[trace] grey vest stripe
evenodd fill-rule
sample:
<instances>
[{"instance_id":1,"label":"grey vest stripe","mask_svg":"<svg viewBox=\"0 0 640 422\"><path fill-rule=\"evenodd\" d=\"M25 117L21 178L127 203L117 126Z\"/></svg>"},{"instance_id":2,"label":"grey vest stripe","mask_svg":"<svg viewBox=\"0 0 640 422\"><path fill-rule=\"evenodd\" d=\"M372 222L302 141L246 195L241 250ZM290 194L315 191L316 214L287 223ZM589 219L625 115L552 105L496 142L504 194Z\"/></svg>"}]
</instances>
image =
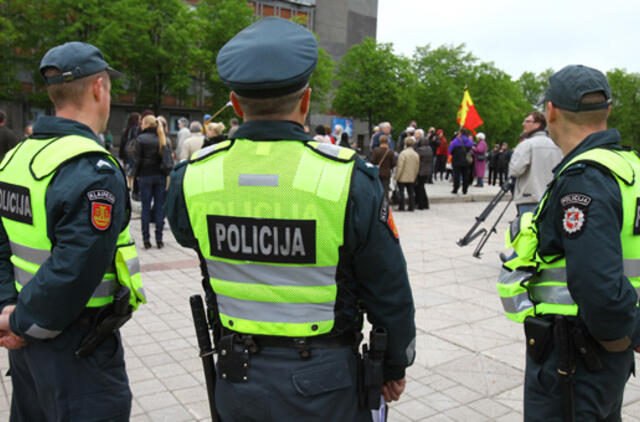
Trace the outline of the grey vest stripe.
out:
<instances>
[{"instance_id":1,"label":"grey vest stripe","mask_svg":"<svg viewBox=\"0 0 640 422\"><path fill-rule=\"evenodd\" d=\"M624 259L623 263L624 269L624 273L628 278L635 277L640 277L640 260L636 259Z\"/></svg>"},{"instance_id":2,"label":"grey vest stripe","mask_svg":"<svg viewBox=\"0 0 640 422\"><path fill-rule=\"evenodd\" d=\"M45 340L43 339L48 339L53 338L59 335L63 331L59 330L51 330L41 327L34 323L25 333L29 336L35 338Z\"/></svg>"},{"instance_id":3,"label":"grey vest stripe","mask_svg":"<svg viewBox=\"0 0 640 422\"><path fill-rule=\"evenodd\" d=\"M503 284L512 284L517 283L519 284L523 282L527 281L533 277L533 274L529 272L516 270L514 271L510 271L504 268L503 267L499 276L498 283Z\"/></svg>"},{"instance_id":4,"label":"grey vest stripe","mask_svg":"<svg viewBox=\"0 0 640 422\"><path fill-rule=\"evenodd\" d=\"M12 254L26 261L34 264L41 265L48 259L51 254L50 251L46 250L37 249L21 245L14 242L10 241L10 245Z\"/></svg>"},{"instance_id":5,"label":"grey vest stripe","mask_svg":"<svg viewBox=\"0 0 640 422\"><path fill-rule=\"evenodd\" d=\"M528 293L525 292L515 296L509 297L501 297L501 301L505 312L515 314L524 311L533 307L533 303L529 299Z\"/></svg>"},{"instance_id":6,"label":"grey vest stripe","mask_svg":"<svg viewBox=\"0 0 640 422\"><path fill-rule=\"evenodd\" d=\"M140 265L139 258L137 257L129 260L125 262L126 265L128 269L130 275L132 276L139 273L140 271Z\"/></svg>"},{"instance_id":7,"label":"grey vest stripe","mask_svg":"<svg viewBox=\"0 0 640 422\"><path fill-rule=\"evenodd\" d=\"M542 270L537 277L537 282L554 281L567 283L566 267L560 267L558 268L550 268ZM629 278L636 277L640 277L640 260L636 259L624 259L623 262L624 275Z\"/></svg>"},{"instance_id":8,"label":"grey vest stripe","mask_svg":"<svg viewBox=\"0 0 640 422\"><path fill-rule=\"evenodd\" d=\"M326 143L319 143L317 147L318 150L323 153L327 155L329 155L333 157L338 158L339 154L341 150L341 147L332 144Z\"/></svg>"},{"instance_id":9,"label":"grey vest stripe","mask_svg":"<svg viewBox=\"0 0 640 422\"><path fill-rule=\"evenodd\" d=\"M539 285L533 284L531 287L531 297L537 302L541 302L555 304L573 305L575 304L566 285L562 286L554 285Z\"/></svg>"},{"instance_id":10,"label":"grey vest stripe","mask_svg":"<svg viewBox=\"0 0 640 422\"><path fill-rule=\"evenodd\" d=\"M214 144L200 149L198 152L196 157L199 158L200 158L206 155L211 152L215 151L216 147L217 144ZM188 156L187 161L191 159L191 157L189 157Z\"/></svg>"},{"instance_id":11,"label":"grey vest stripe","mask_svg":"<svg viewBox=\"0 0 640 422\"><path fill-rule=\"evenodd\" d=\"M233 318L238 318L255 321L290 323L311 323L332 320L334 319L334 310L335 302L317 303L277 303L271 302L249 301L242 300L223 295L216 294L219 312Z\"/></svg>"},{"instance_id":12,"label":"grey vest stripe","mask_svg":"<svg viewBox=\"0 0 640 422\"><path fill-rule=\"evenodd\" d=\"M18 283L24 287L29 281L33 278L34 274L28 272L14 265L13 267L14 273L15 278Z\"/></svg>"},{"instance_id":13,"label":"grey vest stripe","mask_svg":"<svg viewBox=\"0 0 640 422\"><path fill-rule=\"evenodd\" d=\"M277 187L279 184L279 175L275 174L239 174L238 182L238 186L256 186Z\"/></svg>"},{"instance_id":14,"label":"grey vest stripe","mask_svg":"<svg viewBox=\"0 0 640 422\"><path fill-rule=\"evenodd\" d=\"M241 283L249 283L264 284L274 286L329 286L335 284L336 266L314 267L290 267L256 264L235 264L226 262L211 260L207 260L207 264L209 276L214 278Z\"/></svg>"},{"instance_id":15,"label":"grey vest stripe","mask_svg":"<svg viewBox=\"0 0 640 422\"><path fill-rule=\"evenodd\" d=\"M115 280L103 280L97 287L93 293L91 298L102 298L109 297L113 296L119 285L119 283Z\"/></svg>"},{"instance_id":16,"label":"grey vest stripe","mask_svg":"<svg viewBox=\"0 0 640 422\"><path fill-rule=\"evenodd\" d=\"M140 295L146 299L147 298L146 295L144 288L140 287L137 291Z\"/></svg>"},{"instance_id":17,"label":"grey vest stripe","mask_svg":"<svg viewBox=\"0 0 640 422\"><path fill-rule=\"evenodd\" d=\"M106 279L102 280L92 295L92 298L100 298L109 297L113 295L117 288L119 284L115 279L110 280ZM27 285L31 280L35 274L30 273L16 266L13 266L14 274L16 281L23 287Z\"/></svg>"},{"instance_id":18,"label":"grey vest stripe","mask_svg":"<svg viewBox=\"0 0 640 422\"><path fill-rule=\"evenodd\" d=\"M550 268L542 270L537 276L536 279L537 282L544 282L553 281L562 282L566 283L567 276L566 275L566 267L560 267L558 268Z\"/></svg>"}]
</instances>

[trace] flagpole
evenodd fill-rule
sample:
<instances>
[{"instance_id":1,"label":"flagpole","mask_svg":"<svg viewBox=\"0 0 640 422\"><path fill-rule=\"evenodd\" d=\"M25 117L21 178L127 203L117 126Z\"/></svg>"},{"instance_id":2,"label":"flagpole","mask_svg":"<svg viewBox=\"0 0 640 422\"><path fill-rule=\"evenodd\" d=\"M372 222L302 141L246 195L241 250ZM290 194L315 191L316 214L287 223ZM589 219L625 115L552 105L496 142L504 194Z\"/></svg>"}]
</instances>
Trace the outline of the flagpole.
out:
<instances>
[{"instance_id":1,"label":"flagpole","mask_svg":"<svg viewBox=\"0 0 640 422\"><path fill-rule=\"evenodd\" d=\"M231 101L229 101L214 114L208 119L204 122L205 126L212 120L216 117L224 110L229 106L232 105Z\"/></svg>"}]
</instances>

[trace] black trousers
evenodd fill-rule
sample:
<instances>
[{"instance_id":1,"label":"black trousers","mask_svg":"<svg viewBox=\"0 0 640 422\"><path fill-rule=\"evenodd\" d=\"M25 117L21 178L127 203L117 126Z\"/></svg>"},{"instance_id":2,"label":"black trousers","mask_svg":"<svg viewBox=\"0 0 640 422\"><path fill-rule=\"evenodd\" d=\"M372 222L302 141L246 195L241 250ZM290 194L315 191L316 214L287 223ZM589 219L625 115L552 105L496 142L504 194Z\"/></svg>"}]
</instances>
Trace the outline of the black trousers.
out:
<instances>
[{"instance_id":1,"label":"black trousers","mask_svg":"<svg viewBox=\"0 0 640 422\"><path fill-rule=\"evenodd\" d=\"M9 357L13 389L10 422L50 421L54 422L71 421L128 421L130 417L132 397L125 368L124 352L119 333L114 334L103 343L89 356L82 358L76 358L74 352L78 347L83 337L90 327L88 323L75 322L56 337L50 340L30 343L27 347L9 352Z\"/></svg>"},{"instance_id":2,"label":"black trousers","mask_svg":"<svg viewBox=\"0 0 640 422\"><path fill-rule=\"evenodd\" d=\"M427 181L427 176L418 176L415 189L416 205L418 209L429 209L429 201L427 193L425 189L425 184Z\"/></svg>"},{"instance_id":3,"label":"black trousers","mask_svg":"<svg viewBox=\"0 0 640 422\"><path fill-rule=\"evenodd\" d=\"M408 207L409 211L413 211L415 207L415 182L411 183L399 183L398 184L401 195L401 200L399 204L399 210L404 210L404 205L405 201L404 192L406 188L408 195Z\"/></svg>"},{"instance_id":4,"label":"black trousers","mask_svg":"<svg viewBox=\"0 0 640 422\"><path fill-rule=\"evenodd\" d=\"M462 179L462 194L466 194L468 189L469 183L469 167L453 167L453 180L454 182L453 193L457 193L460 186Z\"/></svg>"}]
</instances>

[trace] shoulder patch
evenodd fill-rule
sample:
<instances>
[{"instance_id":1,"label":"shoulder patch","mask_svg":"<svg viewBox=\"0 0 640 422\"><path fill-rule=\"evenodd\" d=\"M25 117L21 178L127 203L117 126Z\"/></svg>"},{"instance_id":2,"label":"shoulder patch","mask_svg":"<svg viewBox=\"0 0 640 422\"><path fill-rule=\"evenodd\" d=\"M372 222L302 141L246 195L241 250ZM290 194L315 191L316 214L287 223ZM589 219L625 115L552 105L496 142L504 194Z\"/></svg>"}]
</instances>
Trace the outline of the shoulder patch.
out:
<instances>
[{"instance_id":1,"label":"shoulder patch","mask_svg":"<svg viewBox=\"0 0 640 422\"><path fill-rule=\"evenodd\" d=\"M562 208L562 227L563 231L568 238L574 238L579 236L585 229L587 222L588 212L588 208L592 201L592 198L588 195L581 193L570 193L560 198L560 204Z\"/></svg>"},{"instance_id":2,"label":"shoulder patch","mask_svg":"<svg viewBox=\"0 0 640 422\"><path fill-rule=\"evenodd\" d=\"M379 212L378 218L380 222L384 224L391 233L397 242L399 239L399 235L392 213L391 209L387 200L383 198Z\"/></svg>"},{"instance_id":3,"label":"shoulder patch","mask_svg":"<svg viewBox=\"0 0 640 422\"><path fill-rule=\"evenodd\" d=\"M113 206L116 204L116 196L110 191L102 189L87 191L86 195L89 201L90 209L90 222L93 228L99 231L105 231L111 226Z\"/></svg>"},{"instance_id":4,"label":"shoulder patch","mask_svg":"<svg viewBox=\"0 0 640 422\"><path fill-rule=\"evenodd\" d=\"M368 161L363 159L357 158L356 161L356 168L364 173L372 179L376 180L378 177L378 167Z\"/></svg>"}]
</instances>

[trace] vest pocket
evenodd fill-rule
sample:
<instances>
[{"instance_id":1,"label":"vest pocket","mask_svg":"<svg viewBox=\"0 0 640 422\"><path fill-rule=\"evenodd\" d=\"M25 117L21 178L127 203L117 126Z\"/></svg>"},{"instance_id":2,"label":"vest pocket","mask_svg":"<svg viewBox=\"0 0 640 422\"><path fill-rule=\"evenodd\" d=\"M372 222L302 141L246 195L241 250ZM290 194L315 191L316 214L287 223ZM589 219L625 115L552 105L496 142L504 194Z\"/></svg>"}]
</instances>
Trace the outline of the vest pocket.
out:
<instances>
[{"instance_id":1,"label":"vest pocket","mask_svg":"<svg viewBox=\"0 0 640 422\"><path fill-rule=\"evenodd\" d=\"M346 362L336 362L305 370L294 372L292 376L292 381L297 392L303 396L308 397L330 392L350 387L352 384L350 373Z\"/></svg>"}]
</instances>

